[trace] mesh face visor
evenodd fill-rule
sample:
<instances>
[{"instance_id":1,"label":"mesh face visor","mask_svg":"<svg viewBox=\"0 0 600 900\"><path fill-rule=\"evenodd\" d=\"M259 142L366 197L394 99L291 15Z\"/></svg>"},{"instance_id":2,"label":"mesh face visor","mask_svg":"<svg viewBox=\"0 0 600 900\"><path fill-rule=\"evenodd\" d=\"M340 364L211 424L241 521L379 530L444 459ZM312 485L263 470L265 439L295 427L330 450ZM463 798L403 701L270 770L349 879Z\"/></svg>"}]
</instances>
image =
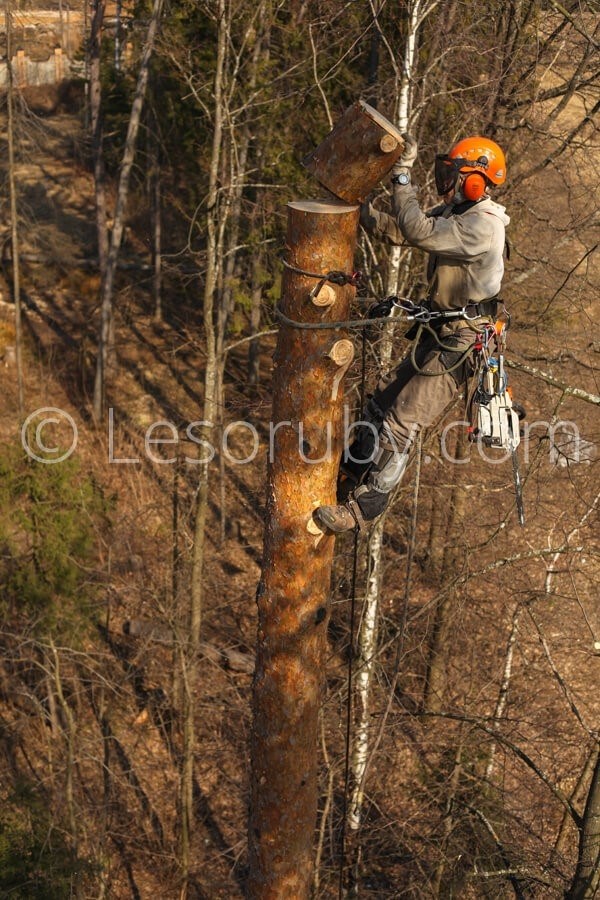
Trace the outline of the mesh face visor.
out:
<instances>
[{"instance_id":1,"label":"mesh face visor","mask_svg":"<svg viewBox=\"0 0 600 900\"><path fill-rule=\"evenodd\" d=\"M435 159L435 167L434 171L436 187L438 195L442 196L455 188L459 177L460 170L463 165L468 165L468 161L461 158L452 159L445 155L437 155Z\"/></svg>"}]
</instances>

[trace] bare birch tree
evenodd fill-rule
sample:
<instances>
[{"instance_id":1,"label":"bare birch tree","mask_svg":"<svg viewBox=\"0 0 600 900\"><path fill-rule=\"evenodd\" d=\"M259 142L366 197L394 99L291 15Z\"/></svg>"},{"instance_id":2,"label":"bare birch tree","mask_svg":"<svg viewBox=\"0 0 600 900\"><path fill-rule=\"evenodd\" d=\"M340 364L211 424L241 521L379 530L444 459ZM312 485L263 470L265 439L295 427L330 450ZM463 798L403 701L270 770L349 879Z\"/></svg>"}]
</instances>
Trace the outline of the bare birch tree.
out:
<instances>
[{"instance_id":1,"label":"bare birch tree","mask_svg":"<svg viewBox=\"0 0 600 900\"><path fill-rule=\"evenodd\" d=\"M112 231L105 269L102 273L100 323L93 402L93 408L95 419L99 422L105 407L106 385L111 333L114 311L113 307L114 285L117 266L125 224L125 218L129 192L130 177L135 155L136 144L149 74L149 68L162 12L163 0L154 0L152 12L138 74L136 89L130 115L124 149L120 167Z\"/></svg>"},{"instance_id":2,"label":"bare birch tree","mask_svg":"<svg viewBox=\"0 0 600 900\"><path fill-rule=\"evenodd\" d=\"M378 609L383 580L384 550L383 538L386 522L385 515L375 525L368 540L367 587L357 645L359 665L356 688L359 711L354 728L351 771L353 791L349 809L348 825L351 832L356 831L360 828L366 769L369 752L369 739L371 716L370 692L377 650L377 631ZM407 29L401 71L395 74L399 77L396 119L398 129L402 132L408 131L411 107L411 87L415 74L415 58L418 28L428 5L417 0L407 6ZM388 295L404 289L405 285L399 286L400 263L402 250L399 246L393 246L388 263L387 288ZM392 338L393 330L389 329L382 342L379 364L384 371L391 363L393 345ZM381 27L375 7L372 2L373 28L381 33ZM388 51L390 63L395 66L394 56L384 36Z\"/></svg>"}]
</instances>

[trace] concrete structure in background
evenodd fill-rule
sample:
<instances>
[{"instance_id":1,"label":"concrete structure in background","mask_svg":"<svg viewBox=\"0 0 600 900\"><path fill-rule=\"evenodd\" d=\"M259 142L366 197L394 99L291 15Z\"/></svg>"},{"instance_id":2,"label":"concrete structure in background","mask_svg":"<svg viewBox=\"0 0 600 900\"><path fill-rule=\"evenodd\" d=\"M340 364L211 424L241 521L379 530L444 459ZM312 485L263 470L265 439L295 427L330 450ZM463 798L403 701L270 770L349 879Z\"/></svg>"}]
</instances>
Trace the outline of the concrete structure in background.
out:
<instances>
[{"instance_id":1,"label":"concrete structure in background","mask_svg":"<svg viewBox=\"0 0 600 900\"><path fill-rule=\"evenodd\" d=\"M84 11L77 11L66 8L61 11L57 10L14 10L13 15L13 47L17 48L16 53L12 60L15 83L19 87L37 86L55 84L76 74L82 74L82 63L74 63L74 59L82 48L86 25ZM6 86L7 77L6 55L0 61L0 90ZM0 31L4 32L4 21L1 22ZM0 40L6 36L1 32Z\"/></svg>"},{"instance_id":2,"label":"concrete structure in background","mask_svg":"<svg viewBox=\"0 0 600 900\"><path fill-rule=\"evenodd\" d=\"M82 74L82 64L73 64L60 47L56 47L51 55L45 60L37 60L27 56L23 50L18 50L12 61L15 83L19 88L55 84L73 76ZM7 77L6 58L0 61L0 90L6 87Z\"/></svg>"},{"instance_id":3,"label":"concrete structure in background","mask_svg":"<svg viewBox=\"0 0 600 900\"><path fill-rule=\"evenodd\" d=\"M71 9L66 2L62 9L29 10L19 9L13 10L13 47L18 49L12 61L15 80L18 87L52 85L73 77L84 77L83 48L86 30L89 26L89 19L82 9ZM6 62L6 40L4 15L0 15L0 90L4 89L7 81ZM117 20L115 3L108 3L105 24L109 32ZM123 49L125 58L131 50L131 45L125 44Z\"/></svg>"}]
</instances>

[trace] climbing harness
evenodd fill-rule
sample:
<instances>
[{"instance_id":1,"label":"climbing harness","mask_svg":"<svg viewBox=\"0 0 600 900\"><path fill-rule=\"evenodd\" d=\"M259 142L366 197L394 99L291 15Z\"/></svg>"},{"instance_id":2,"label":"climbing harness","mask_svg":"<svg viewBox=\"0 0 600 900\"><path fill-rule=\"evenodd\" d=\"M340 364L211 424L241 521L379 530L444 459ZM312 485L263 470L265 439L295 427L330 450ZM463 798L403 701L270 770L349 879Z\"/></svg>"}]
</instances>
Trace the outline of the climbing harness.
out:
<instances>
[{"instance_id":1,"label":"climbing harness","mask_svg":"<svg viewBox=\"0 0 600 900\"><path fill-rule=\"evenodd\" d=\"M498 299L494 298L485 301L469 303L458 309L444 310L433 309L429 303L415 304L410 300L393 296L388 299L394 307L398 308L404 312L408 320L419 324L442 323L446 321L463 320L470 322L485 316L495 317L497 313Z\"/></svg>"}]
</instances>

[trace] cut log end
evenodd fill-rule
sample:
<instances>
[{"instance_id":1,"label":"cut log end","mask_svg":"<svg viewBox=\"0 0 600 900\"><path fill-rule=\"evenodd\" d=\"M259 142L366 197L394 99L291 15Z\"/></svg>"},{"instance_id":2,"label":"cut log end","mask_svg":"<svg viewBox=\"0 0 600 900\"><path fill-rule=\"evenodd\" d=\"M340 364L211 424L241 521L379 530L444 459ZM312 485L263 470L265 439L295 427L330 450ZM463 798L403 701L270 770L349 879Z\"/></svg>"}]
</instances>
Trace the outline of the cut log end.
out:
<instances>
[{"instance_id":1,"label":"cut log end","mask_svg":"<svg viewBox=\"0 0 600 900\"><path fill-rule=\"evenodd\" d=\"M287 204L289 208L303 212L315 214L345 214L358 208L358 204L349 204L342 201L328 200L305 200L301 201L292 201Z\"/></svg>"},{"instance_id":2,"label":"cut log end","mask_svg":"<svg viewBox=\"0 0 600 900\"><path fill-rule=\"evenodd\" d=\"M386 131L400 143L404 143L402 134L396 126L385 117L376 109L363 101L358 101L358 105L366 115L379 125L382 129Z\"/></svg>"},{"instance_id":3,"label":"cut log end","mask_svg":"<svg viewBox=\"0 0 600 900\"><path fill-rule=\"evenodd\" d=\"M320 289L317 295L312 297L313 304L320 307L327 307L335 303L336 297L335 291L331 285L325 284Z\"/></svg>"},{"instance_id":4,"label":"cut log end","mask_svg":"<svg viewBox=\"0 0 600 900\"><path fill-rule=\"evenodd\" d=\"M337 366L348 366L354 357L354 347L352 343L349 339L343 339L338 341L332 346L327 355Z\"/></svg>"},{"instance_id":5,"label":"cut log end","mask_svg":"<svg viewBox=\"0 0 600 900\"><path fill-rule=\"evenodd\" d=\"M381 139L379 145L382 152L387 153L393 152L398 146L398 142L392 135L386 134Z\"/></svg>"}]
</instances>

